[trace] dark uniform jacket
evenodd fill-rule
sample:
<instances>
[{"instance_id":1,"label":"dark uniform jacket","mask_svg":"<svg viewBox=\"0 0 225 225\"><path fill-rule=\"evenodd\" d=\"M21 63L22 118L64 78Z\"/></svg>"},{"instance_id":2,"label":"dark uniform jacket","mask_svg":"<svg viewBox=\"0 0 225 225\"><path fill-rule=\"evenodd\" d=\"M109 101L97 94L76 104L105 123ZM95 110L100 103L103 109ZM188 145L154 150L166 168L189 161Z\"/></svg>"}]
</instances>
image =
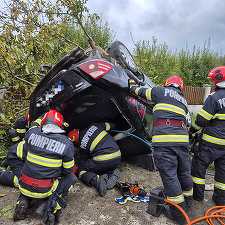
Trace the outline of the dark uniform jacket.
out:
<instances>
[{"instance_id":1,"label":"dark uniform jacket","mask_svg":"<svg viewBox=\"0 0 225 225\"><path fill-rule=\"evenodd\" d=\"M101 162L109 160L117 159L121 157L121 153L119 147L113 138L109 135L107 131L108 131L112 128L111 127L109 123L94 123L87 128L82 130L80 130L79 137L79 143L80 153L84 156L85 154L87 159L91 159L97 162Z\"/></svg>"},{"instance_id":2,"label":"dark uniform jacket","mask_svg":"<svg viewBox=\"0 0 225 225\"><path fill-rule=\"evenodd\" d=\"M174 126L169 124L161 126L154 126L153 131L152 142L154 146L172 146L177 145L183 146L189 144L189 139L187 127L187 116L188 112L186 99L183 97L182 93L178 88L172 87L164 87L142 88L135 85L131 87L131 91L137 95L153 102L155 105L153 109L153 117L155 121L162 119L169 119L174 120L183 121L184 126Z\"/></svg>"},{"instance_id":3,"label":"dark uniform jacket","mask_svg":"<svg viewBox=\"0 0 225 225\"><path fill-rule=\"evenodd\" d=\"M27 151L27 146L24 140L20 142L11 146L10 147L7 154L7 164L11 169L15 175L19 177L21 170L24 164L24 161L26 157Z\"/></svg>"},{"instance_id":4,"label":"dark uniform jacket","mask_svg":"<svg viewBox=\"0 0 225 225\"><path fill-rule=\"evenodd\" d=\"M21 193L27 196L35 198L44 198L49 196L56 188L58 184L57 178L71 173L74 165L74 147L72 142L65 136L61 134L53 134L51 133L47 134L43 133L40 127L34 127L29 129L25 136L24 140L27 147L27 152L23 154L25 158L25 162L21 174L26 177L34 179L34 181L50 179L54 182L52 187L44 188L39 188L38 185L29 185L20 178L19 186Z\"/></svg>"},{"instance_id":5,"label":"dark uniform jacket","mask_svg":"<svg viewBox=\"0 0 225 225\"><path fill-rule=\"evenodd\" d=\"M225 89L218 89L217 91L208 96L208 97L205 102L203 107L198 114L196 120L196 124L199 126L204 128L203 130L202 141L209 145L220 147L224 149L225 145Z\"/></svg>"}]
</instances>

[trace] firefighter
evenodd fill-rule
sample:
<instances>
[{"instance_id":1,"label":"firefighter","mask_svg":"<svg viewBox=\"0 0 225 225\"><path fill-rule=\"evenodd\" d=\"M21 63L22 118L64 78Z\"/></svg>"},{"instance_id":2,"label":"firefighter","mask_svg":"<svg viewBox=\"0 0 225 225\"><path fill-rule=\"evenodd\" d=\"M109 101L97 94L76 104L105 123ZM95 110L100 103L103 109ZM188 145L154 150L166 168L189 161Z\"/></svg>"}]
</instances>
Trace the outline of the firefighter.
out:
<instances>
[{"instance_id":1,"label":"firefighter","mask_svg":"<svg viewBox=\"0 0 225 225\"><path fill-rule=\"evenodd\" d=\"M182 93L184 86L182 78L177 75L172 75L166 79L164 87L143 88L135 84L134 80L129 80L130 90L133 93L154 103L153 114L153 129L152 144L154 148L154 157L163 183L165 195L167 196L167 199L176 203L186 209L190 207L192 202L193 186L191 175L191 164L188 152L189 138L187 127L187 114L188 116L187 102ZM176 221L180 224L184 224L184 218L173 206L166 209L166 215Z\"/></svg>"},{"instance_id":2,"label":"firefighter","mask_svg":"<svg viewBox=\"0 0 225 225\"><path fill-rule=\"evenodd\" d=\"M116 142L113 138L108 132L111 128L112 125L109 123L94 123L85 129L80 130L76 129L72 130L69 134L70 139L79 147L79 159L78 166L80 171L79 173L79 177L86 185L95 187L100 196L104 196L108 190L113 188L116 184L119 178L119 171L117 168L121 162L121 153L119 147Z\"/></svg>"},{"instance_id":3,"label":"firefighter","mask_svg":"<svg viewBox=\"0 0 225 225\"><path fill-rule=\"evenodd\" d=\"M24 140L22 140L28 128L28 123L26 118L22 117L16 121L13 129L11 129L10 134L14 133L16 135L12 136L11 135L11 140L14 144L9 148L6 159L6 164L10 169L0 171L0 184L3 185L9 186L18 188L18 179L20 176L21 171L23 167L27 151L26 148L26 144ZM37 119L31 124L34 126L39 126L41 121L41 119Z\"/></svg>"},{"instance_id":4,"label":"firefighter","mask_svg":"<svg viewBox=\"0 0 225 225\"><path fill-rule=\"evenodd\" d=\"M65 199L69 188L75 183L76 179L72 172L72 169L74 165L74 152L75 150L73 144L64 133L63 126L63 115L52 109L45 114L41 121L41 126L34 126L29 129L25 135L24 140L26 145L25 161L19 179L19 185L20 195L17 202L14 214L14 221L24 219L27 215L27 210L30 204L31 200L38 199L46 199L47 203L42 217L45 224L54 224L59 214L61 208L66 206Z\"/></svg>"},{"instance_id":5,"label":"firefighter","mask_svg":"<svg viewBox=\"0 0 225 225\"><path fill-rule=\"evenodd\" d=\"M3 185L7 186L14 187L18 188L18 179L20 176L21 171L24 164L24 155L26 151L25 148L25 141L22 141L18 143L11 146L8 151L7 155L7 159L6 162L8 167L9 165L10 169L11 170L1 170L0 173L0 184Z\"/></svg>"},{"instance_id":6,"label":"firefighter","mask_svg":"<svg viewBox=\"0 0 225 225\"><path fill-rule=\"evenodd\" d=\"M203 128L202 133L199 149L195 154L192 161L192 175L194 186L194 191L193 196L195 200L200 201L204 201L205 179L206 171L209 165L214 162L215 168L215 176L214 191L212 199L218 205L225 205L225 138L225 128L224 130L225 122L225 66L221 66L213 69L209 72L208 77L212 82L215 86L215 92L210 94L207 98L202 108L197 115L196 122L197 125Z\"/></svg>"}]
</instances>

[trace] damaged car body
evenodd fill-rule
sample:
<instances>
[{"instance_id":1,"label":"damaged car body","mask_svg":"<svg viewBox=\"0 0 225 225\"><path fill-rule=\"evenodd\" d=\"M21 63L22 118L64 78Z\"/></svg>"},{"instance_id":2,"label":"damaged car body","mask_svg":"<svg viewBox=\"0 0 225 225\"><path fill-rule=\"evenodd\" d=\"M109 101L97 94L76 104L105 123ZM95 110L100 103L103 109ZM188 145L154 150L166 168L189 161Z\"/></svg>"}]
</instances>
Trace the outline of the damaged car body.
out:
<instances>
[{"instance_id":1,"label":"damaged car body","mask_svg":"<svg viewBox=\"0 0 225 225\"><path fill-rule=\"evenodd\" d=\"M67 132L75 128L84 128L94 122L110 122L115 124L114 135L120 147L123 158L133 161L138 161L138 156L151 154L151 145L144 140L151 140L152 124L152 107L142 99L129 93L128 86L128 80L133 79L144 87L153 87L154 85L149 78L138 70L130 53L124 44L116 40L106 51L99 48L84 50L80 48L75 48L72 52L61 59L56 65L51 68L43 79L42 79L33 92L30 99L29 115L31 122L53 107L58 109L62 113L69 125ZM152 169L152 162L147 162L147 168Z\"/></svg>"}]
</instances>

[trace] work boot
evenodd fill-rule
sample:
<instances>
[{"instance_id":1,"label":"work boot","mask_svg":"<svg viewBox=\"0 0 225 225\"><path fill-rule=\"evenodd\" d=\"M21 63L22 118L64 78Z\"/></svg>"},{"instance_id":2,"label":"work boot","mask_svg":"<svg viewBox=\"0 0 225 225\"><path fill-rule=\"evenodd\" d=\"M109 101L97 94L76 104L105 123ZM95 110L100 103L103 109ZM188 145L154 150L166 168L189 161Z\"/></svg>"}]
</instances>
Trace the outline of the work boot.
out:
<instances>
[{"instance_id":1,"label":"work boot","mask_svg":"<svg viewBox=\"0 0 225 225\"><path fill-rule=\"evenodd\" d=\"M29 206L29 199L25 196L21 194L18 199L16 205L16 206L13 217L14 221L23 220L26 218L27 214L27 210Z\"/></svg>"},{"instance_id":2,"label":"work boot","mask_svg":"<svg viewBox=\"0 0 225 225\"><path fill-rule=\"evenodd\" d=\"M165 205L164 207L164 211L163 212L166 217L172 220L178 224L180 225L184 225L187 224L186 220L182 213L176 208L172 206ZM184 201L183 203L177 204L180 206L186 211L186 205Z\"/></svg>"},{"instance_id":3,"label":"work boot","mask_svg":"<svg viewBox=\"0 0 225 225\"><path fill-rule=\"evenodd\" d=\"M191 196L187 197L183 197L185 198L186 208L189 209L192 207L193 203L193 197Z\"/></svg>"},{"instance_id":4,"label":"work boot","mask_svg":"<svg viewBox=\"0 0 225 225\"><path fill-rule=\"evenodd\" d=\"M118 181L120 177L120 173L119 169L116 169L112 171L113 172L108 174L107 188L108 190L113 189L116 184Z\"/></svg>"},{"instance_id":5,"label":"work boot","mask_svg":"<svg viewBox=\"0 0 225 225\"><path fill-rule=\"evenodd\" d=\"M97 176L97 181L96 190L98 191L99 195L103 197L104 196L105 196L107 191L107 187L108 175L104 174L105 175Z\"/></svg>"}]
</instances>

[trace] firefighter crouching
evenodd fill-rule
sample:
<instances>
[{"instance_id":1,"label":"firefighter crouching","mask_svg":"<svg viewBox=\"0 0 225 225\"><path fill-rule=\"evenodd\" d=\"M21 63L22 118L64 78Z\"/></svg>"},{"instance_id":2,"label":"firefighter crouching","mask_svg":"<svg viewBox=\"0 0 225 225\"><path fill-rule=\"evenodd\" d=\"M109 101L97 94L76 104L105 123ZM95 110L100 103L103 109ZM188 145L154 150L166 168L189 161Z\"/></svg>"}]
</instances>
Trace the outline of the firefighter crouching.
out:
<instances>
[{"instance_id":1,"label":"firefighter crouching","mask_svg":"<svg viewBox=\"0 0 225 225\"><path fill-rule=\"evenodd\" d=\"M164 87L145 88L137 86L133 80L129 80L130 90L131 92L156 104L153 109L153 116L154 120L153 125L153 130L152 143L154 147L154 155L159 172L163 183L165 195L167 196L167 199L176 203L186 209L191 206L193 190L193 185L191 175L191 162L188 154L189 138L187 127L187 118L188 111L187 106L187 102L183 96L182 92L183 88L183 81L180 76L174 75L167 78ZM180 224L184 224L184 219L180 212L173 207L166 208L166 215Z\"/></svg>"},{"instance_id":2,"label":"firefighter crouching","mask_svg":"<svg viewBox=\"0 0 225 225\"><path fill-rule=\"evenodd\" d=\"M206 171L209 165L214 161L215 169L215 176L214 191L212 199L218 205L225 205L225 66L221 66L215 68L209 72L208 78L215 84L215 92L208 96L205 102L203 107L198 114L196 120L197 125L203 128L202 135L198 152L195 153L192 162L192 175L194 186L194 191L193 196L195 200L200 201L204 201L205 179Z\"/></svg>"},{"instance_id":3,"label":"firefighter crouching","mask_svg":"<svg viewBox=\"0 0 225 225\"><path fill-rule=\"evenodd\" d=\"M121 162L121 153L119 147L113 138L108 132L111 128L110 123L95 123L84 129L80 130L76 129L72 130L69 134L70 139L73 140L76 145L78 145L79 151L79 157L78 166L80 171L79 173L79 177L86 185L95 187L100 196L104 196L108 190L113 188L116 184L119 178L119 171L117 168Z\"/></svg>"},{"instance_id":4,"label":"firefighter crouching","mask_svg":"<svg viewBox=\"0 0 225 225\"><path fill-rule=\"evenodd\" d=\"M11 146L8 151L7 156L7 166L11 167L10 168L10 170L1 170L0 173L0 184L3 185L13 187L17 187L18 189L19 182L18 184L18 179L20 176L20 174L24 164L24 161L26 152L25 141L22 141L18 143Z\"/></svg>"},{"instance_id":5,"label":"firefighter crouching","mask_svg":"<svg viewBox=\"0 0 225 225\"><path fill-rule=\"evenodd\" d=\"M75 175L72 174L72 169L74 165L74 147L72 142L64 135L63 124L63 116L55 110L51 110L45 114L41 122L41 127L31 127L25 135L24 139L26 146L27 153L25 155L25 160L19 180L19 185L20 195L17 202L14 215L14 220L17 221L25 218L27 214L27 210L31 201L41 199L46 199L46 205L42 217L45 224L54 224L59 214L61 208L66 206L65 197L68 193L68 189L75 183L76 179Z\"/></svg>"},{"instance_id":6,"label":"firefighter crouching","mask_svg":"<svg viewBox=\"0 0 225 225\"><path fill-rule=\"evenodd\" d=\"M7 154L6 160L6 164L9 168L10 169L0 171L0 184L3 185L13 187L18 187L18 179L20 176L21 171L23 167L27 151L25 142L23 139L26 132L28 128L28 123L26 117L23 117L18 119L15 123L14 128L13 128L9 130L9 134L11 138L12 143L14 143L13 145L9 147ZM39 126L41 122L41 119L37 119L32 125L35 126Z\"/></svg>"}]
</instances>

